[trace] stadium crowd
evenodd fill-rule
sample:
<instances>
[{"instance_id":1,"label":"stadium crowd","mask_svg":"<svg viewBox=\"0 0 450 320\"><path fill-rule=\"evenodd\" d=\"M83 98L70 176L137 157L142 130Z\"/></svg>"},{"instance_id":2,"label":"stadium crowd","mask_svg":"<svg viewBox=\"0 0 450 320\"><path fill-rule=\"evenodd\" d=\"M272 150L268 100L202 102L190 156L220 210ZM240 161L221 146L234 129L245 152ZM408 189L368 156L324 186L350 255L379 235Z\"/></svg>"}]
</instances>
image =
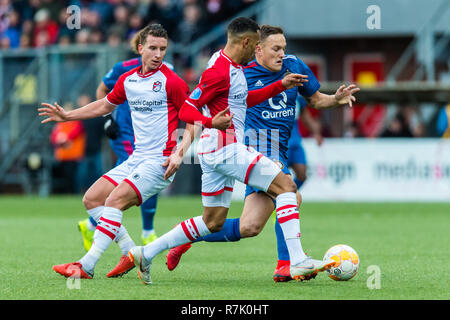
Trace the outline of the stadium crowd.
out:
<instances>
[{"instance_id":1,"label":"stadium crowd","mask_svg":"<svg viewBox=\"0 0 450 320\"><path fill-rule=\"evenodd\" d=\"M151 22L158 22L164 25L168 31L170 40L180 43L188 43L208 30L215 25L225 20L258 0L96 0L92 1L78 0L0 0L0 37L1 48L35 48L57 44L70 44L107 43L112 46L116 46L122 43L127 43L139 29ZM80 28L72 28L66 24L72 11L66 9L72 5L78 6L80 10Z\"/></svg>"}]
</instances>

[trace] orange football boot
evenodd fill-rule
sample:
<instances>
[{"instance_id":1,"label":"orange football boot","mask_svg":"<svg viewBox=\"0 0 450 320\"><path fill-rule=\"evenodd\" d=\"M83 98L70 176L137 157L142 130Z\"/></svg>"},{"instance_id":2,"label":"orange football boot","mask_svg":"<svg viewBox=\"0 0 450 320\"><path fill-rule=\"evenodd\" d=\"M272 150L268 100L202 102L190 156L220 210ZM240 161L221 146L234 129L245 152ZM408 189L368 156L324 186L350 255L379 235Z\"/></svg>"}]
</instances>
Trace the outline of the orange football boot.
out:
<instances>
[{"instance_id":1,"label":"orange football boot","mask_svg":"<svg viewBox=\"0 0 450 320\"><path fill-rule=\"evenodd\" d=\"M92 279L94 274L90 274L83 270L81 263L77 262L72 262L74 263L70 263L58 265L53 266L53 270L58 273L66 277L86 279Z\"/></svg>"},{"instance_id":2,"label":"orange football boot","mask_svg":"<svg viewBox=\"0 0 450 320\"><path fill-rule=\"evenodd\" d=\"M126 274L135 267L135 264L131 261L127 255L122 255L118 263L107 275L108 278L121 277Z\"/></svg>"},{"instance_id":3,"label":"orange football boot","mask_svg":"<svg viewBox=\"0 0 450 320\"><path fill-rule=\"evenodd\" d=\"M181 257L185 252L191 248L191 244L189 241L188 243L175 247L170 250L167 255L167 260L166 264L169 271L171 271L175 269L179 263Z\"/></svg>"}]
</instances>

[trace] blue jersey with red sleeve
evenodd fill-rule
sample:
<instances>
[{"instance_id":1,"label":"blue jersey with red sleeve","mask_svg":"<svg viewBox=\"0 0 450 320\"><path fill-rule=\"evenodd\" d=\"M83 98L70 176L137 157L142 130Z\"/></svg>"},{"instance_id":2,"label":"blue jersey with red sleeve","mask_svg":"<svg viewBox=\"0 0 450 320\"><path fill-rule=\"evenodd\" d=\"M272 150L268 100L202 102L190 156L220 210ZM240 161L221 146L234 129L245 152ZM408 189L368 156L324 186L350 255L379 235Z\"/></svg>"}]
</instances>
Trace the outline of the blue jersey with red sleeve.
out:
<instances>
[{"instance_id":1,"label":"blue jersey with red sleeve","mask_svg":"<svg viewBox=\"0 0 450 320\"><path fill-rule=\"evenodd\" d=\"M299 94L303 96L308 97L312 95L320 88L320 84L310 69L305 63L295 56L287 54L284 58L281 70L277 72L273 72L263 67L255 60L248 64L244 69L249 91L264 87L283 78L286 73L298 73L308 76L308 82L303 83L303 86L292 88L281 93L276 96L257 105L247 109L245 124L245 143L256 148L260 152L269 157L281 161L286 165L288 147L288 143L296 117L296 99Z\"/></svg>"}]
</instances>

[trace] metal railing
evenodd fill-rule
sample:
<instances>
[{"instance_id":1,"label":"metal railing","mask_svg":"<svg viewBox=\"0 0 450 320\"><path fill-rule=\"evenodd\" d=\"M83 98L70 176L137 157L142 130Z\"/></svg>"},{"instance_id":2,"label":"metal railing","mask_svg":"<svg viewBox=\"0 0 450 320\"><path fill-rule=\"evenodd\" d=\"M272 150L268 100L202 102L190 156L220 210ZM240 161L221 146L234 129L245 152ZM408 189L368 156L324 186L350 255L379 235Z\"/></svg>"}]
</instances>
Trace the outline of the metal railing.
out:
<instances>
[{"instance_id":1,"label":"metal railing","mask_svg":"<svg viewBox=\"0 0 450 320\"><path fill-rule=\"evenodd\" d=\"M450 39L450 24L446 23L446 28L441 38L435 44L434 37L434 28L440 21L450 7L450 1L446 0L441 0L435 11L431 14L429 18L419 31L392 68L386 77L387 82L395 82L407 66L414 55L420 56L419 51L426 52L426 56L422 60L418 68L415 72L413 78L415 80L420 80L426 74L428 81L434 81L435 76L434 67L434 58L444 51L446 48Z\"/></svg>"}]
</instances>

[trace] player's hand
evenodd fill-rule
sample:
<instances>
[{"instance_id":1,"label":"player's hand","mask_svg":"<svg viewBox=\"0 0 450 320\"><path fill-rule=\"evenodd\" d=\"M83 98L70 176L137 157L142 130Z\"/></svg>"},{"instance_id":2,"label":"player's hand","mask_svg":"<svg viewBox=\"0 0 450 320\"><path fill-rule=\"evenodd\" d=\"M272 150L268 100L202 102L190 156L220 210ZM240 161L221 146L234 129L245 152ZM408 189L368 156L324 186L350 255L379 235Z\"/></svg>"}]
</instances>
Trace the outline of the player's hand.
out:
<instances>
[{"instance_id":1,"label":"player's hand","mask_svg":"<svg viewBox=\"0 0 450 320\"><path fill-rule=\"evenodd\" d=\"M181 164L182 160L182 158L176 153L172 153L166 160L162 165L162 166L167 168L164 175L164 180L166 180L172 176L179 168Z\"/></svg>"},{"instance_id":2,"label":"player's hand","mask_svg":"<svg viewBox=\"0 0 450 320\"><path fill-rule=\"evenodd\" d=\"M350 107L352 107L352 103L356 101L356 98L352 95L355 93L359 91L361 89L354 84L349 85L347 88L345 84L339 87L335 94L335 98L338 104L340 105L344 105L349 104Z\"/></svg>"},{"instance_id":3,"label":"player's hand","mask_svg":"<svg viewBox=\"0 0 450 320\"><path fill-rule=\"evenodd\" d=\"M290 73L286 75L285 75L282 81L283 86L287 88L285 89L290 89L297 86L303 86L303 83L308 82L308 76L306 75Z\"/></svg>"},{"instance_id":4,"label":"player's hand","mask_svg":"<svg viewBox=\"0 0 450 320\"><path fill-rule=\"evenodd\" d=\"M39 108L38 107L39 116L40 116L48 117L40 122L42 123L47 123L52 121L57 122L62 122L67 121L67 113L61 106L60 107L56 101L54 105L46 103L42 103L41 105L45 107Z\"/></svg>"},{"instance_id":5,"label":"player's hand","mask_svg":"<svg viewBox=\"0 0 450 320\"><path fill-rule=\"evenodd\" d=\"M232 119L234 115L235 114L228 114L230 109L228 106L227 108L221 111L215 115L212 119L212 128L215 128L219 130L225 130L230 127L232 123Z\"/></svg>"}]
</instances>

